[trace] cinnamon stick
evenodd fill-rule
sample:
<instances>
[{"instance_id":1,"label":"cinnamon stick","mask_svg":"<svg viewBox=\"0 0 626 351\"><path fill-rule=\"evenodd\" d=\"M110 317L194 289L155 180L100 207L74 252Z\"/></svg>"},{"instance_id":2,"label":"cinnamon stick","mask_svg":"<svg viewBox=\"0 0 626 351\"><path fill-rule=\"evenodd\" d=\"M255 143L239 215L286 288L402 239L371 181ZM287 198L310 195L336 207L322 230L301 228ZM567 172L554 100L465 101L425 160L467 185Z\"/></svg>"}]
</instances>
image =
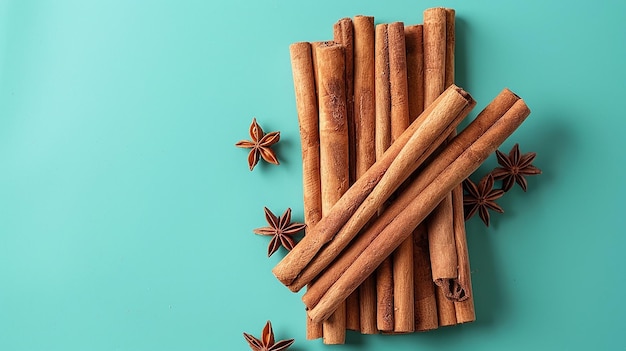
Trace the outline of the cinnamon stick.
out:
<instances>
[{"instance_id":1,"label":"cinnamon stick","mask_svg":"<svg viewBox=\"0 0 626 351\"><path fill-rule=\"evenodd\" d=\"M380 207L409 175L422 163L469 112L475 103L469 94L455 86L451 86L407 129L385 153L380 161L376 162L348 191L333 208L329 214L321 219L317 226L313 229L315 233L301 250L297 250L302 244L306 237L281 261L294 254L286 267L299 265L305 257L308 263L288 286L291 290L296 291L316 277L347 245ZM374 189L362 200L343 203L344 199L354 194L362 194L368 191L362 187L368 184L359 184L362 179L368 180L371 172L378 172L379 163L384 168L389 157L394 159ZM341 222L337 221L326 227L328 219L334 212L352 215ZM311 258L302 256L308 255L308 249L320 254ZM402 147L401 152L396 151L398 147ZM319 251L325 243L324 250ZM278 273L283 272L284 266Z\"/></svg>"},{"instance_id":2,"label":"cinnamon stick","mask_svg":"<svg viewBox=\"0 0 626 351\"><path fill-rule=\"evenodd\" d=\"M354 104L354 32L353 23L350 18L343 18L336 22L333 27L334 41L344 47L345 59L345 76L346 98L346 117L348 133L349 163L349 183L352 184L356 178L356 142L355 127ZM358 293L353 293L346 301L346 329L360 331L360 326Z\"/></svg>"},{"instance_id":3,"label":"cinnamon stick","mask_svg":"<svg viewBox=\"0 0 626 351\"><path fill-rule=\"evenodd\" d=\"M408 100L409 110L409 121L412 122L424 109L424 70L423 25L419 24L405 27L405 39L407 62L407 74L409 101Z\"/></svg>"},{"instance_id":4,"label":"cinnamon stick","mask_svg":"<svg viewBox=\"0 0 626 351\"><path fill-rule=\"evenodd\" d=\"M302 298L306 306L313 306L318 303L322 296L330 287L344 272L347 268L358 256L398 214L410 204L412 200L420 194L430 183L434 182L438 175L451 163L473 144L500 119L504 116L507 112L520 98L508 89L504 89L483 110L466 128L449 143L442 153L428 165L429 172L426 176L424 171L420 172L419 177L412 181L394 201L366 230L353 240L351 244L324 272L321 276L317 277L315 288L307 291ZM432 279L429 275L429 279L432 287Z\"/></svg>"},{"instance_id":5,"label":"cinnamon stick","mask_svg":"<svg viewBox=\"0 0 626 351\"><path fill-rule=\"evenodd\" d=\"M316 53L318 82L320 153L321 194L322 216L326 215L347 189L349 185L349 178L348 137L346 103L344 46L333 43L328 43L317 48ZM345 304L341 303L336 310L323 324L323 337L324 343L333 344L341 344L345 342L345 325L346 321Z\"/></svg>"},{"instance_id":6,"label":"cinnamon stick","mask_svg":"<svg viewBox=\"0 0 626 351\"><path fill-rule=\"evenodd\" d=\"M326 291L317 305L313 306L307 305L309 316L315 321L326 319L334 310L376 267L388 255L400 244L452 189L468 176L523 122L530 112L523 100L518 100L509 111L508 111L456 159L437 175L435 181L431 182L400 212L366 248L330 288ZM431 177L433 171L430 167L436 163L432 163L413 181L419 183L421 178ZM443 152L451 147L448 145Z\"/></svg>"},{"instance_id":7,"label":"cinnamon stick","mask_svg":"<svg viewBox=\"0 0 626 351\"><path fill-rule=\"evenodd\" d=\"M304 218L307 225L305 233L309 233L311 228L315 226L322 216L319 159L319 125L314 63L312 55L312 45L306 41L290 45L290 53L298 119L299 123L302 153ZM314 323L307 316L306 339L316 339L322 337L322 328L321 323Z\"/></svg>"},{"instance_id":8,"label":"cinnamon stick","mask_svg":"<svg viewBox=\"0 0 626 351\"><path fill-rule=\"evenodd\" d=\"M420 331L432 330L438 327L437 307L430 264L427 233L425 225L419 225L413 234L414 300L414 316L415 330ZM405 37L407 56L407 70L409 101L409 115L411 121L423 111L424 107L424 70L423 25L419 24L405 27Z\"/></svg>"},{"instance_id":9,"label":"cinnamon stick","mask_svg":"<svg viewBox=\"0 0 626 351\"><path fill-rule=\"evenodd\" d=\"M302 146L304 218L308 228L314 227L321 218L321 200L319 160L319 137L318 110L313 63L312 58L311 44L307 42L301 42L290 45L290 53L298 119Z\"/></svg>"},{"instance_id":10,"label":"cinnamon stick","mask_svg":"<svg viewBox=\"0 0 626 351\"><path fill-rule=\"evenodd\" d=\"M353 20L354 32L354 108L356 159L356 179L360 178L374 163L376 159L375 145L371 141L375 139L375 120L376 116L375 103L375 36L374 17L364 16L355 16ZM376 288L375 277L371 274L359 288L359 303L360 331L364 334L372 334L377 333L376 322Z\"/></svg>"},{"instance_id":11,"label":"cinnamon stick","mask_svg":"<svg viewBox=\"0 0 626 351\"><path fill-rule=\"evenodd\" d=\"M407 64L404 25L401 21L388 24L389 61L391 104L391 141L394 142L409 125L409 106L408 95ZM414 332L414 302L413 269L413 238L407 238L392 255L394 324L393 331L398 333Z\"/></svg>"},{"instance_id":12,"label":"cinnamon stick","mask_svg":"<svg viewBox=\"0 0 626 351\"><path fill-rule=\"evenodd\" d=\"M471 322L476 319L472 291L470 269L470 264L466 237L464 213L460 211L456 211L456 208L463 208L463 193L462 186L457 186L452 192L454 215L454 227L459 267L458 270L458 278L454 280L454 286L453 293L454 293L456 317L457 323L462 323Z\"/></svg>"},{"instance_id":13,"label":"cinnamon stick","mask_svg":"<svg viewBox=\"0 0 626 351\"><path fill-rule=\"evenodd\" d=\"M391 144L391 137L392 121L391 123L392 105L390 75L390 59L388 29L388 24L380 24L376 26L375 51L376 51L375 68L376 107L375 126L375 151L377 159L381 159ZM394 327L393 282L392 276L393 272L392 257L387 257L379 266L375 273L376 285L376 325L378 330L386 332L392 332Z\"/></svg>"},{"instance_id":14,"label":"cinnamon stick","mask_svg":"<svg viewBox=\"0 0 626 351\"><path fill-rule=\"evenodd\" d=\"M452 199L449 193L435 209L427 222L433 280L436 285L436 291L439 325L444 326L456 324L456 315L453 302L446 299L444 287L451 279L457 277L457 258L452 219ZM448 31L454 32L454 24L449 25L448 19L454 17L454 13L444 8L432 8L424 11L424 43L425 49L424 56L426 71L425 87L426 91L425 104L427 105L446 88L447 80L453 80L453 72L446 71L453 66L453 56L454 42L448 42ZM447 51L451 51L450 56Z\"/></svg>"},{"instance_id":15,"label":"cinnamon stick","mask_svg":"<svg viewBox=\"0 0 626 351\"><path fill-rule=\"evenodd\" d=\"M427 229L425 225L419 224L413 233L414 247L414 268L415 311L414 315L415 319L415 331L425 331L438 328L438 318L437 305L435 295L435 287L432 279L432 275L430 265L430 261Z\"/></svg>"}]
</instances>

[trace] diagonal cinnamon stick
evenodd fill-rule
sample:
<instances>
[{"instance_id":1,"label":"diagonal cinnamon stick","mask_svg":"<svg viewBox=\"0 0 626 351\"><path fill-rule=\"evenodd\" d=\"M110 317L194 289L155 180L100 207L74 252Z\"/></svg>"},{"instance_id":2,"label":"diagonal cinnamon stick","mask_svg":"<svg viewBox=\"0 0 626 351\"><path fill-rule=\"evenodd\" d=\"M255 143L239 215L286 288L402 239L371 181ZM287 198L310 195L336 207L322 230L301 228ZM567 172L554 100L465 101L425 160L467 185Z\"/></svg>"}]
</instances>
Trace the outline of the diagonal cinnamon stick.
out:
<instances>
[{"instance_id":1,"label":"diagonal cinnamon stick","mask_svg":"<svg viewBox=\"0 0 626 351\"><path fill-rule=\"evenodd\" d=\"M385 257L391 253L436 206L439 201L457 185L468 176L523 122L530 112L523 100L518 100L508 112L501 118L456 159L451 163L437 176L435 181L428 184L420 194L411 201L409 205L400 212L366 248L331 287L326 291L317 305L309 307L308 315L315 321L323 320L329 316L332 312L376 267ZM432 174L432 163L413 181L419 183L422 176L427 177ZM444 151L450 148L450 144Z\"/></svg>"}]
</instances>

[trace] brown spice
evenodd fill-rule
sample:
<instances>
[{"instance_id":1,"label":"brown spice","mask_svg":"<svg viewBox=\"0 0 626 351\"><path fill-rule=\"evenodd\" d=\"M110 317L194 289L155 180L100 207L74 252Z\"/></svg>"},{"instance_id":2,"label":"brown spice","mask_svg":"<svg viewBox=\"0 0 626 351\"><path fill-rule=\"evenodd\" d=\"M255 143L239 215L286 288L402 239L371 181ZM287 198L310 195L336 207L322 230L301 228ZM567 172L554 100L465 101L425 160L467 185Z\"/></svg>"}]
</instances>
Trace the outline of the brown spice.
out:
<instances>
[{"instance_id":1,"label":"brown spice","mask_svg":"<svg viewBox=\"0 0 626 351\"><path fill-rule=\"evenodd\" d=\"M282 341L275 342L274 335L270 321L267 322L262 332L261 340L251 335L244 332L243 334L250 347L254 351L280 351L285 350L294 343L294 339L280 340Z\"/></svg>"},{"instance_id":2,"label":"brown spice","mask_svg":"<svg viewBox=\"0 0 626 351\"><path fill-rule=\"evenodd\" d=\"M269 236L273 236L268 247L268 258L282 246L286 248L289 252L294 247L295 243L291 236L303 230L306 225L302 223L291 223L291 209L289 208L279 217L275 216L266 206L264 209L266 219L270 226L255 229L252 231L256 234Z\"/></svg>"},{"instance_id":3,"label":"brown spice","mask_svg":"<svg viewBox=\"0 0 626 351\"><path fill-rule=\"evenodd\" d=\"M500 189L493 189L494 183L494 178L491 173L484 177L483 177L477 185L469 179L464 180L463 185L464 188L467 193L464 196L463 203L465 207L465 220L469 219L477 212L486 226L489 226L490 215L488 210L490 209L500 213L504 213L503 209L494 201L504 195L504 191Z\"/></svg>"},{"instance_id":4,"label":"brown spice","mask_svg":"<svg viewBox=\"0 0 626 351\"><path fill-rule=\"evenodd\" d=\"M259 161L259 156L269 163L278 165L279 162L274 152L270 147L279 141L280 137L280 131L272 132L265 134L259 124L257 123L254 117L249 130L251 141L245 140L240 141L235 144L236 147L245 148L249 148L251 149L248 156L248 162L251 172Z\"/></svg>"},{"instance_id":5,"label":"brown spice","mask_svg":"<svg viewBox=\"0 0 626 351\"><path fill-rule=\"evenodd\" d=\"M491 173L495 180L502 180L502 190L506 192L510 190L516 182L526 193L527 189L527 183L525 176L541 174L541 170L531 164L536 157L536 153L532 152L521 155L518 144L515 144L509 153L508 156L496 149L496 154L498 162L502 167L495 168Z\"/></svg>"}]
</instances>

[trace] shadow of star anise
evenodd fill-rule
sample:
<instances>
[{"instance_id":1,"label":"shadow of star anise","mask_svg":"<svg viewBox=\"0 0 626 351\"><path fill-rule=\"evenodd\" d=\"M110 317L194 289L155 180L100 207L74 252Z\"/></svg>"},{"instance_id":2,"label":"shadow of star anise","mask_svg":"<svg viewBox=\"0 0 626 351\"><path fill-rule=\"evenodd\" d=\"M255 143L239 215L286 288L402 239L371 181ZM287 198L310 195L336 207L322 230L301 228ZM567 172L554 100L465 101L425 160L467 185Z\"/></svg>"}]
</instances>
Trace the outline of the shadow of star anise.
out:
<instances>
[{"instance_id":1,"label":"shadow of star anise","mask_svg":"<svg viewBox=\"0 0 626 351\"><path fill-rule=\"evenodd\" d=\"M500 213L504 213L503 209L494 201L502 196L505 192L500 189L493 189L494 183L494 178L492 174L488 174L487 176L483 177L477 185L475 184L469 179L464 180L463 187L466 192L463 199L463 203L465 208L465 220L470 219L476 212L488 228L490 219L489 210L490 209Z\"/></svg>"},{"instance_id":2,"label":"shadow of star anise","mask_svg":"<svg viewBox=\"0 0 626 351\"><path fill-rule=\"evenodd\" d=\"M251 335L244 332L243 334L250 347L254 351L280 351L285 350L294 343L294 339L282 340L275 343L274 335L270 321L267 322L262 332L261 340Z\"/></svg>"},{"instance_id":3,"label":"shadow of star anise","mask_svg":"<svg viewBox=\"0 0 626 351\"><path fill-rule=\"evenodd\" d=\"M295 234L303 230L306 225L302 223L291 223L291 209L289 208L279 217L275 216L267 207L264 208L266 221L268 222L269 226L255 229L252 231L256 234L269 236L273 236L268 247L268 258L279 249L281 245L289 251L296 245L292 237Z\"/></svg>"},{"instance_id":4,"label":"shadow of star anise","mask_svg":"<svg viewBox=\"0 0 626 351\"><path fill-rule=\"evenodd\" d=\"M515 144L509 153L508 156L496 149L496 154L498 162L502 167L495 168L492 172L495 180L502 180L502 190L509 191L516 182L526 193L527 189L527 183L525 176L541 174L541 170L531 164L536 157L536 153L532 152L521 155L518 144Z\"/></svg>"},{"instance_id":5,"label":"shadow of star anise","mask_svg":"<svg viewBox=\"0 0 626 351\"><path fill-rule=\"evenodd\" d=\"M235 146L242 148L249 148L251 149L248 156L248 162L251 172L259 161L260 157L269 163L277 165L280 164L274 152L271 148L271 146L279 141L280 137L280 131L272 132L265 134L263 130L257 122L255 118L253 118L249 131L251 141L243 140L236 143Z\"/></svg>"}]
</instances>

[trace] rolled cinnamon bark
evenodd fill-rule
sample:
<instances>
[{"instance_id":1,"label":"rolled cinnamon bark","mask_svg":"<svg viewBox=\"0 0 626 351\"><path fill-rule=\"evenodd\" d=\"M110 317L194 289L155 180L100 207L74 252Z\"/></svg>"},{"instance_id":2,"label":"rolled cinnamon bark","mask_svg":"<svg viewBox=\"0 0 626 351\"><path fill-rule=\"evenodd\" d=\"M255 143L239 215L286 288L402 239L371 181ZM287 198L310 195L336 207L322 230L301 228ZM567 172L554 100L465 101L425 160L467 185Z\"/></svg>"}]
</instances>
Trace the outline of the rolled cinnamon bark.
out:
<instances>
[{"instance_id":1,"label":"rolled cinnamon bark","mask_svg":"<svg viewBox=\"0 0 626 351\"><path fill-rule=\"evenodd\" d=\"M318 110L313 63L312 59L311 44L307 42L301 42L290 45L290 52L296 102L302 148L304 217L307 225L306 231L315 226L321 217L321 200L319 160L319 135Z\"/></svg>"},{"instance_id":2,"label":"rolled cinnamon bark","mask_svg":"<svg viewBox=\"0 0 626 351\"><path fill-rule=\"evenodd\" d=\"M320 161L322 216L326 215L347 189L349 185L349 178L348 137L346 103L344 46L333 43L329 43L316 48L316 56L318 73L319 109ZM336 310L323 324L323 338L325 344L341 344L345 342L345 326L346 320L345 303L341 303Z\"/></svg>"},{"instance_id":3,"label":"rolled cinnamon bark","mask_svg":"<svg viewBox=\"0 0 626 351\"><path fill-rule=\"evenodd\" d=\"M409 101L408 100L409 110L409 121L412 122L424 109L424 64L423 41L423 25L419 24L405 27L405 39L407 62L407 74Z\"/></svg>"},{"instance_id":4,"label":"rolled cinnamon bark","mask_svg":"<svg viewBox=\"0 0 626 351\"><path fill-rule=\"evenodd\" d=\"M463 208L463 192L462 187L458 186L452 191L453 207L455 209L454 218L455 240L456 240L458 260L459 265L458 272L458 277L454 282L454 288L453 293L457 323L465 323L474 321L476 319L475 314L472 290L471 282L470 265L466 235L464 213L456 210L456 208Z\"/></svg>"},{"instance_id":5,"label":"rolled cinnamon bark","mask_svg":"<svg viewBox=\"0 0 626 351\"><path fill-rule=\"evenodd\" d=\"M381 160L376 162L346 193L333 208L329 214L323 217L313 230L315 234L303 245L307 236L279 263L279 271L275 267L273 271L278 278L284 278L285 268L291 268L294 278L288 286L293 291L297 291L313 279L337 256L372 217L377 210L409 175L419 166L471 110L475 103L469 94L456 86L451 86L414 122L409 127L384 154ZM381 168L386 167L388 158L394 158L372 191L366 188L370 179L377 179ZM344 215L343 221L337 220L340 216L332 217L335 213ZM298 272L292 269L306 266ZM344 199L355 200L344 203ZM335 221L329 223L329 217ZM403 148L398 153L397 148Z\"/></svg>"},{"instance_id":6,"label":"rolled cinnamon bark","mask_svg":"<svg viewBox=\"0 0 626 351\"><path fill-rule=\"evenodd\" d=\"M445 83L446 53L446 21L447 13L445 8L431 8L424 11L423 17L424 21L423 28L424 60L425 107L430 104L444 91Z\"/></svg>"},{"instance_id":7,"label":"rolled cinnamon bark","mask_svg":"<svg viewBox=\"0 0 626 351\"><path fill-rule=\"evenodd\" d=\"M427 232L425 225L419 225L413 234L414 298L414 316L415 330L420 331L432 330L438 327L437 307L430 263ZM405 36L407 56L407 69L409 100L409 109L410 121L419 115L424 108L424 70L423 25L419 24L405 27Z\"/></svg>"},{"instance_id":8,"label":"rolled cinnamon bark","mask_svg":"<svg viewBox=\"0 0 626 351\"><path fill-rule=\"evenodd\" d=\"M451 279L457 277L457 258L452 217L453 212L451 194L447 194L435 209L427 222L432 273L436 288L439 325L444 326L456 324L456 316L453 302L446 299L444 287ZM432 8L424 11L424 35L426 78L425 83L426 93L425 104L427 105L446 88L446 84L453 82L454 72L453 68L454 64L454 11L443 8Z\"/></svg>"},{"instance_id":9,"label":"rolled cinnamon bark","mask_svg":"<svg viewBox=\"0 0 626 351\"><path fill-rule=\"evenodd\" d=\"M425 225L419 224L413 233L414 247L414 268L415 311L414 315L415 319L415 331L426 331L438 328L438 315L434 284L432 280L432 275L430 265L430 261L427 229Z\"/></svg>"},{"instance_id":10,"label":"rolled cinnamon bark","mask_svg":"<svg viewBox=\"0 0 626 351\"><path fill-rule=\"evenodd\" d=\"M309 232L311 228L315 226L322 216L319 159L319 133L318 104L316 90L315 71L311 44L307 42L301 42L290 45L290 53L296 100L296 106L299 124L302 151L304 216L306 225L305 234ZM307 317L307 339L316 339L322 337L322 323L314 323Z\"/></svg>"},{"instance_id":11,"label":"rolled cinnamon bark","mask_svg":"<svg viewBox=\"0 0 626 351\"><path fill-rule=\"evenodd\" d=\"M431 183L435 181L439 174L473 144L500 119L504 116L507 112L520 98L508 89L504 89L496 97L466 128L449 143L442 153L428 165L429 174L421 171L418 177L413 180L410 185L404 188L402 193L366 230L353 240L350 246L325 269L324 273L317 277L315 288L307 291L302 298L306 306L310 307L316 305L324 294L335 281L339 279L344 272L358 256L379 234L400 213ZM430 275L428 280L432 283Z\"/></svg>"},{"instance_id":12,"label":"rolled cinnamon bark","mask_svg":"<svg viewBox=\"0 0 626 351\"><path fill-rule=\"evenodd\" d=\"M392 144L409 125L409 104L407 74L407 64L404 25L401 21L388 24L389 61L391 104L391 138ZM392 330L396 333L414 332L414 302L413 269L413 240L409 236L392 255L393 299L394 325Z\"/></svg>"},{"instance_id":13,"label":"rolled cinnamon bark","mask_svg":"<svg viewBox=\"0 0 626 351\"><path fill-rule=\"evenodd\" d=\"M388 28L388 24L380 24L376 26L376 38L375 49L376 53L375 66L376 107L375 126L376 131L375 136L375 151L377 159L381 159L391 144L392 126L392 104L390 74L390 58ZM393 281L392 276L393 272L392 257L387 257L379 266L375 273L376 281L376 326L378 330L386 332L394 331Z\"/></svg>"},{"instance_id":14,"label":"rolled cinnamon bark","mask_svg":"<svg viewBox=\"0 0 626 351\"><path fill-rule=\"evenodd\" d=\"M376 116L375 103L375 36L374 17L364 16L355 16L353 20L354 30L354 108L356 159L356 179L362 176L374 163L376 159L375 146L372 142L375 138L375 120ZM372 334L377 333L376 322L376 286L374 275L366 279L359 289L359 303L360 331L364 334Z\"/></svg>"},{"instance_id":15,"label":"rolled cinnamon bark","mask_svg":"<svg viewBox=\"0 0 626 351\"><path fill-rule=\"evenodd\" d=\"M412 200L408 207L402 210L366 248L331 287L325 292L318 304L313 307L309 306L308 314L315 321L326 319L334 310L376 267L387 256L394 250L455 186L462 182L469 175L523 122L530 112L523 100L518 100L509 111L508 111L455 160L451 163L437 176L435 181L429 183L419 195ZM431 163L414 181L419 183L422 177L430 177L432 173ZM450 147L449 144L443 152Z\"/></svg>"},{"instance_id":16,"label":"rolled cinnamon bark","mask_svg":"<svg viewBox=\"0 0 626 351\"><path fill-rule=\"evenodd\" d=\"M356 178L356 144L355 127L354 104L353 94L354 90L354 32L353 23L350 18L343 18L336 22L333 27L334 41L344 46L345 60L345 76L346 98L346 118L348 133L349 163L349 180L351 186ZM359 308L358 293L353 293L346 301L346 329L359 331L360 327Z\"/></svg>"}]
</instances>

